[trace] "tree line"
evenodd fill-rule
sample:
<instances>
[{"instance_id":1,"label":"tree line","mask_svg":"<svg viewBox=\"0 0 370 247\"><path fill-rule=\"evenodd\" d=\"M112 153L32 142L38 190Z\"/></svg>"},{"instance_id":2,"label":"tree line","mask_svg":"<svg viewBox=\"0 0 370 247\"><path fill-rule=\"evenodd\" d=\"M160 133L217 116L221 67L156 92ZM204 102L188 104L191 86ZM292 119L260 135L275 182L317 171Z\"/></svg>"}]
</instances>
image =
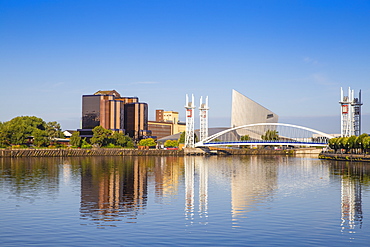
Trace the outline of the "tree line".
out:
<instances>
[{"instance_id":1,"label":"tree line","mask_svg":"<svg viewBox=\"0 0 370 247\"><path fill-rule=\"evenodd\" d=\"M329 139L329 147L335 151L336 152L339 150L344 150L346 154L347 153L362 153L366 152L367 149L370 149L370 137L368 134L364 133L359 136L341 137Z\"/></svg>"},{"instance_id":2,"label":"tree line","mask_svg":"<svg viewBox=\"0 0 370 247\"><path fill-rule=\"evenodd\" d=\"M52 122L46 122L42 119L34 116L21 116L13 118L9 121L5 122L0 122L0 147L7 147L13 145L26 145L30 143L31 139L33 144L38 147L47 146L51 144L54 139L59 138L63 138L64 136L60 128L60 124L54 121Z\"/></svg>"},{"instance_id":3,"label":"tree line","mask_svg":"<svg viewBox=\"0 0 370 247\"><path fill-rule=\"evenodd\" d=\"M89 139L80 137L80 132L77 131L72 133L70 140L70 144L72 147L79 148L103 147L110 148L118 148L125 147L130 148L134 147L134 143L130 137L120 132L115 132L111 130L106 129L100 126L96 126L98 127L93 128L93 136Z\"/></svg>"},{"instance_id":4,"label":"tree line","mask_svg":"<svg viewBox=\"0 0 370 247\"><path fill-rule=\"evenodd\" d=\"M52 122L46 122L42 119L34 116L20 116L14 118L7 122L0 122L0 147L4 148L13 145L27 146L32 145L39 147L46 147L52 144L55 144L57 138L65 138L61 130L60 124L54 121ZM111 148L118 147L124 147L131 148L136 145L130 137L122 133L106 129L100 126L98 126L93 129L93 136L89 139L81 137L78 131L72 133L70 140L70 146L78 148L105 147ZM182 132L178 140L168 140L164 143L164 147L178 147L180 143L185 143L185 132ZM265 140L274 140L278 139L278 135L277 131L268 130L261 138ZM139 146L156 146L157 144L153 138L141 139L137 144ZM251 138L247 135L241 137L241 140L248 140ZM338 147L339 143L343 146L345 141L341 139L335 147Z\"/></svg>"}]
</instances>

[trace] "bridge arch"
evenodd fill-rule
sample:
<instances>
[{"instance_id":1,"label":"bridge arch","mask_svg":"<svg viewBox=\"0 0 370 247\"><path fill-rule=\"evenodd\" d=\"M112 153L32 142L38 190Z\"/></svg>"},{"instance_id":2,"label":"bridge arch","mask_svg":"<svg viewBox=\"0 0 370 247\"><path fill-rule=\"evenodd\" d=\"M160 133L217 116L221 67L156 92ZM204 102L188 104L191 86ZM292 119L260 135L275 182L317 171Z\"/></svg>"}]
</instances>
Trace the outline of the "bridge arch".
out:
<instances>
[{"instance_id":1,"label":"bridge arch","mask_svg":"<svg viewBox=\"0 0 370 247\"><path fill-rule=\"evenodd\" d=\"M284 127L285 127L293 129L297 129L307 131L324 137L330 139L335 137L331 135L314 129L302 126L290 124L280 123L257 123L255 124L251 124L240 126L235 127L221 131L206 138L205 139L200 141L195 144L196 147L204 146L204 144L213 140L225 134L230 133L237 130L244 129L261 126L263 127L274 126L271 128Z\"/></svg>"}]
</instances>

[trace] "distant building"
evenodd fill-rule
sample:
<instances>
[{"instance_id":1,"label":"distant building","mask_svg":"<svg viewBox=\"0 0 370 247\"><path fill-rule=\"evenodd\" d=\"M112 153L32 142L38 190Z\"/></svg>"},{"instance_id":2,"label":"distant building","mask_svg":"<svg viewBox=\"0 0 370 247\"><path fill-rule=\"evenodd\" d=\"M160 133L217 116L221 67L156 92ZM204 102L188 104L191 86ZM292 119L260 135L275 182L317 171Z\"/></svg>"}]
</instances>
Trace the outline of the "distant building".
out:
<instances>
[{"instance_id":1,"label":"distant building","mask_svg":"<svg viewBox=\"0 0 370 247\"><path fill-rule=\"evenodd\" d=\"M185 123L180 122L179 119L179 113L174 111L166 111L159 109L161 110L156 110L156 120L154 121L148 121L148 128L152 133L152 135L157 137L157 139L163 138L163 137L172 135L185 131L186 128Z\"/></svg>"},{"instance_id":2,"label":"distant building","mask_svg":"<svg viewBox=\"0 0 370 247\"><path fill-rule=\"evenodd\" d=\"M107 91L99 91L91 95L82 95L82 129L80 131L82 137L92 137L92 129L97 126L102 126L103 128L128 134L131 137L137 140L142 138L143 134L148 135L148 104L139 102L138 97L122 97L116 90L111 90Z\"/></svg>"},{"instance_id":3,"label":"distant building","mask_svg":"<svg viewBox=\"0 0 370 247\"><path fill-rule=\"evenodd\" d=\"M127 134L135 139L140 139L145 138L151 136L151 134L148 130L148 106L146 103L134 102L136 103L131 103L125 104L124 119L124 125L126 130L126 134Z\"/></svg>"},{"instance_id":4,"label":"distant building","mask_svg":"<svg viewBox=\"0 0 370 247\"><path fill-rule=\"evenodd\" d=\"M252 100L235 90L232 90L232 104L231 123L231 127L235 127L252 124L261 123L278 123L278 115ZM247 130L242 129L236 131L240 135L248 135L252 138L256 139L260 139L261 134L263 134L267 130L265 126L262 126L258 129L257 127L255 132L253 133ZM270 127L271 131L273 129Z\"/></svg>"}]
</instances>

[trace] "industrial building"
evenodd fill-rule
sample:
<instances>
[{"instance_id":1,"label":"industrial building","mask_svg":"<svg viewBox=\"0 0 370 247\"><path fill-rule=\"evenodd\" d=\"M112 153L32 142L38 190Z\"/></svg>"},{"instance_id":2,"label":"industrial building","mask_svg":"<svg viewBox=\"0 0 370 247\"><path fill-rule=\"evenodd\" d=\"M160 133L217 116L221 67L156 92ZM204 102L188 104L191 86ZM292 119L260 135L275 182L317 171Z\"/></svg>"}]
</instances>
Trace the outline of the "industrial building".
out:
<instances>
[{"instance_id":1,"label":"industrial building","mask_svg":"<svg viewBox=\"0 0 370 247\"><path fill-rule=\"evenodd\" d=\"M157 110L156 111L156 120L154 121L148 121L148 129L151 131L152 135L157 137L157 139L176 134L185 131L186 127L185 123L179 121L179 113L174 111L165 111L161 109Z\"/></svg>"}]
</instances>

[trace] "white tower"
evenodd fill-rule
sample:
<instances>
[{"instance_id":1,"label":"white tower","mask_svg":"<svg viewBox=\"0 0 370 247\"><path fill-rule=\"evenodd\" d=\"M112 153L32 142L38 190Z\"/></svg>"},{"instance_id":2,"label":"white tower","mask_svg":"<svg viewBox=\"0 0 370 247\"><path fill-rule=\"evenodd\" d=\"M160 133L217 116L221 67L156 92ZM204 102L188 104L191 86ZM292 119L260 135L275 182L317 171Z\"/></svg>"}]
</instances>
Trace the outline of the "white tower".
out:
<instances>
[{"instance_id":1,"label":"white tower","mask_svg":"<svg viewBox=\"0 0 370 247\"><path fill-rule=\"evenodd\" d=\"M205 103L203 103L203 100L201 96L200 101L200 108L199 106L200 114L200 141L202 141L206 138L208 137L208 109L209 111L208 102L208 97L207 95Z\"/></svg>"},{"instance_id":2,"label":"white tower","mask_svg":"<svg viewBox=\"0 0 370 247\"><path fill-rule=\"evenodd\" d=\"M186 112L186 124L185 143L185 147L188 148L194 148L195 144L195 143L194 134L195 136L194 127L194 113L195 105L193 104L194 100L194 96L192 94L192 100L193 101L189 102L188 97L188 95L186 95L186 106L185 104Z\"/></svg>"},{"instance_id":3,"label":"white tower","mask_svg":"<svg viewBox=\"0 0 370 247\"><path fill-rule=\"evenodd\" d=\"M361 89L359 94L359 98L354 98L354 91L349 88L348 89L348 96L344 96L342 87L341 89L341 99L339 103L341 104L341 136L344 137L348 137L354 135L359 136L361 131L361 107L362 103L361 100Z\"/></svg>"}]
</instances>

